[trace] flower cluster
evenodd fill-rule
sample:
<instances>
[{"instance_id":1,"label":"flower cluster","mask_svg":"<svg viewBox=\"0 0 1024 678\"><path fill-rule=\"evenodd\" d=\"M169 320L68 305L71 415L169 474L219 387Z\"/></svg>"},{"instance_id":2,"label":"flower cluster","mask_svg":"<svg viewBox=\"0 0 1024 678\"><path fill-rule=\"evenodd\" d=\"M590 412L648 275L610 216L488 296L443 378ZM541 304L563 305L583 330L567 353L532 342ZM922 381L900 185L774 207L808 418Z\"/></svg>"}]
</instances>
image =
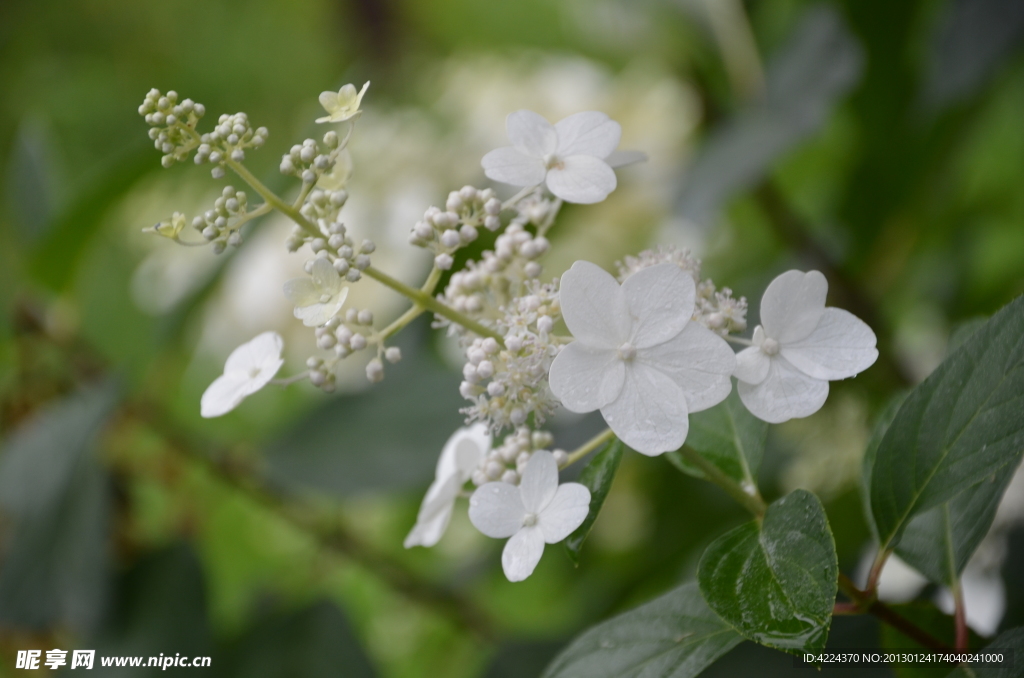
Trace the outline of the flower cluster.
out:
<instances>
[{"instance_id":1,"label":"flower cluster","mask_svg":"<svg viewBox=\"0 0 1024 678\"><path fill-rule=\"evenodd\" d=\"M480 190L468 185L457 191L452 191L447 199L445 211L433 205L427 209L423 218L414 225L409 236L409 244L427 249L433 253L435 266L441 270L450 270L454 262L452 255L455 251L477 239L479 227L483 226L493 232L501 227L500 215L502 205L491 189Z\"/></svg>"},{"instance_id":2,"label":"flower cluster","mask_svg":"<svg viewBox=\"0 0 1024 678\"><path fill-rule=\"evenodd\" d=\"M516 298L507 306L498 326L504 333L503 347L492 338L474 339L467 351L467 362L464 366L460 393L474 404L462 410L468 421L485 421L495 430L522 425L532 413L535 424L540 426L558 405L547 385L548 373L552 362L561 348L560 340L551 333L555 323L561 316L557 289L554 284L543 285L533 280L525 284L526 294Z\"/></svg>"},{"instance_id":3,"label":"flower cluster","mask_svg":"<svg viewBox=\"0 0 1024 678\"><path fill-rule=\"evenodd\" d=\"M257 149L262 146L269 135L267 128L263 127L253 129L245 113L240 112L231 115L223 113L218 119L218 124L213 131L202 135L194 160L197 165L208 162L214 165L210 175L217 179L225 177L225 165L228 160L238 163L245 161L245 150L249 148Z\"/></svg>"},{"instance_id":4,"label":"flower cluster","mask_svg":"<svg viewBox=\"0 0 1024 678\"><path fill-rule=\"evenodd\" d=\"M157 150L163 153L161 164L166 168L171 166L176 162L184 161L197 145L197 136L194 130L197 123L205 114L205 107L186 98L179 103L177 91L168 91L165 95L155 88L148 92L138 111L150 126L149 135Z\"/></svg>"},{"instance_id":5,"label":"flower cluster","mask_svg":"<svg viewBox=\"0 0 1024 678\"><path fill-rule=\"evenodd\" d=\"M281 173L290 176L295 176L301 179L304 184L311 185L316 184L319 178L334 169L338 154L343 147L342 142L334 131L328 131L323 138L323 145L318 145L314 139L310 138L305 139L302 143L293 145L287 154L283 155L279 167ZM336 198L331 194L332 203L339 207L344 203L344 199Z\"/></svg>"},{"instance_id":6,"label":"flower cluster","mask_svg":"<svg viewBox=\"0 0 1024 678\"><path fill-rule=\"evenodd\" d=\"M617 263L618 279L621 283L631 275L642 269L662 263L673 263L683 270L691 274L696 285L696 297L693 320L723 336L746 329L746 319L747 301L742 297L738 299L732 298L732 291L728 288L717 289L711 279L701 280L701 261L693 256L688 249L671 246L659 246L652 250L646 250L635 256L626 256L622 261Z\"/></svg>"}]
</instances>

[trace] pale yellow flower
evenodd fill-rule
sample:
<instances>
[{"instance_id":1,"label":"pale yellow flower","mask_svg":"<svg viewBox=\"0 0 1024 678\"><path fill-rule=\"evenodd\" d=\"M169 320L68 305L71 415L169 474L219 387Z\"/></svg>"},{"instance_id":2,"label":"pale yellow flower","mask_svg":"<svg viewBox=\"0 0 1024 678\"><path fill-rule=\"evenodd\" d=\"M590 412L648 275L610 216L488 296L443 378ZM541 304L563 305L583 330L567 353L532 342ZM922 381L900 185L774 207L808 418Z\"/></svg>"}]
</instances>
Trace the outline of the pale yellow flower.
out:
<instances>
[{"instance_id":1,"label":"pale yellow flower","mask_svg":"<svg viewBox=\"0 0 1024 678\"><path fill-rule=\"evenodd\" d=\"M337 92L322 92L319 97L319 101L329 115L316 119L317 123L332 122L340 122L351 119L359 115L361 101L371 82L366 82L361 90L357 92L353 84L346 84Z\"/></svg>"}]
</instances>

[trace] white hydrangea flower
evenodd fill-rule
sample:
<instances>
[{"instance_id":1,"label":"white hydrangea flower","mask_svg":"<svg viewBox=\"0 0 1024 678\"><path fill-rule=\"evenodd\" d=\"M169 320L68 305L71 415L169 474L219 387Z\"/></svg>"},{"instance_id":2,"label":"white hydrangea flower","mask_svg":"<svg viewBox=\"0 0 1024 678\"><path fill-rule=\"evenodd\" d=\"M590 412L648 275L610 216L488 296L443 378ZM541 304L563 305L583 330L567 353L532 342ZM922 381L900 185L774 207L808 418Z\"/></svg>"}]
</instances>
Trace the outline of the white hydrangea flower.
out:
<instances>
[{"instance_id":1,"label":"white hydrangea flower","mask_svg":"<svg viewBox=\"0 0 1024 678\"><path fill-rule=\"evenodd\" d=\"M201 415L205 418L217 417L228 413L240 404L244 398L260 390L273 378L285 361L280 357L283 349L283 339L277 332L268 331L237 347L229 356L226 362L223 375L217 378L206 390L201 399Z\"/></svg>"},{"instance_id":2,"label":"white hydrangea flower","mask_svg":"<svg viewBox=\"0 0 1024 678\"><path fill-rule=\"evenodd\" d=\"M416 546L430 547L435 545L443 535L450 521L455 501L462 487L469 479L490 450L492 443L487 427L481 423L468 427L461 428L452 435L444 446L438 461L434 481L429 488L422 502L415 525L404 541L405 548Z\"/></svg>"},{"instance_id":3,"label":"white hydrangea flower","mask_svg":"<svg viewBox=\"0 0 1024 678\"><path fill-rule=\"evenodd\" d=\"M503 569L510 582L523 581L533 572L542 555L545 543L552 544L564 539L583 523L588 513L591 496L587 488L577 482L559 485L557 464L551 452L540 450L534 453L525 467L518 487L504 482L490 482L479 487L470 498L469 517L474 526L487 536L494 538L510 538L506 544L502 556Z\"/></svg>"},{"instance_id":4,"label":"white hydrangea flower","mask_svg":"<svg viewBox=\"0 0 1024 678\"><path fill-rule=\"evenodd\" d=\"M613 432L630 447L649 456L680 448L688 432L688 414L709 408L726 398L731 389L730 375L735 367L735 354L721 337L692 320L697 292L692 276L673 263L663 263L637 271L620 286L610 274L590 262L578 261L561 278L560 299L563 318L576 340L564 347L552 363L549 378L550 388L568 410L581 413L599 409Z\"/></svg>"},{"instance_id":5,"label":"white hydrangea flower","mask_svg":"<svg viewBox=\"0 0 1024 678\"><path fill-rule=\"evenodd\" d=\"M316 123L328 123L341 122L353 118L361 113L360 109L361 101L371 83L367 81L358 93L353 84L346 84L338 92L326 91L319 94L319 101L329 115L317 119Z\"/></svg>"},{"instance_id":6,"label":"white hydrangea flower","mask_svg":"<svg viewBox=\"0 0 1024 678\"><path fill-rule=\"evenodd\" d=\"M321 257L315 260L312 268L311 277L294 278L286 282L283 289L285 295L294 306L294 315L302 321L305 326L316 327L324 325L340 311L347 297L348 287L343 285L343 280L328 259Z\"/></svg>"},{"instance_id":7,"label":"white hydrangea flower","mask_svg":"<svg viewBox=\"0 0 1024 678\"><path fill-rule=\"evenodd\" d=\"M531 111L521 110L508 114L506 128L512 146L495 149L484 156L481 162L487 177L493 180L522 187L546 184L551 193L568 203L595 203L604 200L617 186L616 176L606 159L615 151L621 136L621 126L603 113L592 111L574 114L553 125L540 115ZM638 159L627 156L627 162Z\"/></svg>"},{"instance_id":8,"label":"white hydrangea flower","mask_svg":"<svg viewBox=\"0 0 1024 678\"><path fill-rule=\"evenodd\" d=\"M877 358L876 336L867 324L845 310L825 307L827 282L822 272L790 270L776 277L764 292L760 308L761 324L754 329L753 346L737 354L736 376L738 380L738 394L749 411L762 420L773 423L809 416L821 408L829 393L828 381L852 377L871 366Z\"/></svg>"}]
</instances>

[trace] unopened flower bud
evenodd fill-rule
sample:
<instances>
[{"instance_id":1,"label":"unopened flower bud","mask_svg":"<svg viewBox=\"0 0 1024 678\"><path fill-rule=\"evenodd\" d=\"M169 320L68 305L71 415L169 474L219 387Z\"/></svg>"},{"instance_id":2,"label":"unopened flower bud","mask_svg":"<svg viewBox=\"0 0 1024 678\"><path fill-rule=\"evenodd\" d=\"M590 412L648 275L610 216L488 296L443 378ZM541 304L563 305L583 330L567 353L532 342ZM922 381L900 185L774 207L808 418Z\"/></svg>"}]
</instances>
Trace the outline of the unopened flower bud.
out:
<instances>
[{"instance_id":1,"label":"unopened flower bud","mask_svg":"<svg viewBox=\"0 0 1024 678\"><path fill-rule=\"evenodd\" d=\"M385 359L389 362L393 364L399 362L401 359L401 352L399 347L388 347L384 353Z\"/></svg>"},{"instance_id":2,"label":"unopened flower bud","mask_svg":"<svg viewBox=\"0 0 1024 678\"><path fill-rule=\"evenodd\" d=\"M378 358L372 358L366 366L366 375L368 380L373 383L379 382L383 379L384 373L383 365Z\"/></svg>"}]
</instances>

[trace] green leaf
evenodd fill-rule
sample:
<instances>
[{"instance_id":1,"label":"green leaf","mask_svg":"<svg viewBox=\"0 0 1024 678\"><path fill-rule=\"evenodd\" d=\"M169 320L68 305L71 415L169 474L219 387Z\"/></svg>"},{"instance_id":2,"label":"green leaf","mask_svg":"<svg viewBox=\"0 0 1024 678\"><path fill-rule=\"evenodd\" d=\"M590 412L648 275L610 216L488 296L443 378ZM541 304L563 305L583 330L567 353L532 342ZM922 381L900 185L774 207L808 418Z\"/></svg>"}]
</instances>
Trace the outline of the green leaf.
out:
<instances>
[{"instance_id":1,"label":"green leaf","mask_svg":"<svg viewBox=\"0 0 1024 678\"><path fill-rule=\"evenodd\" d=\"M882 549L891 549L897 544L912 517L949 500L1008 465L1019 462L1024 446L1024 297L1019 297L993 316L906 398L880 443L874 462L870 481L871 507Z\"/></svg>"},{"instance_id":2,"label":"green leaf","mask_svg":"<svg viewBox=\"0 0 1024 678\"><path fill-rule=\"evenodd\" d=\"M961 666L949 674L948 678L1018 678L1021 674L1021 663L1024 659L1024 626L1002 632L982 652L1003 650L1007 660L1000 664L987 664L977 663L966 666ZM1012 652L1013 657L1008 656Z\"/></svg>"},{"instance_id":3,"label":"green leaf","mask_svg":"<svg viewBox=\"0 0 1024 678\"><path fill-rule=\"evenodd\" d=\"M573 563L578 565L581 549L594 523L610 489L622 456L624 444L614 437L588 464L582 471L577 481L589 489L591 494L589 513L582 524L565 540L566 551Z\"/></svg>"},{"instance_id":4,"label":"green leaf","mask_svg":"<svg viewBox=\"0 0 1024 678\"><path fill-rule=\"evenodd\" d=\"M302 676L306 678L372 678L376 674L341 610L332 602L323 600L286 615L274 615L259 621L233 648L226 660L230 667L224 674L232 678L284 678L288 676Z\"/></svg>"},{"instance_id":5,"label":"green leaf","mask_svg":"<svg viewBox=\"0 0 1024 678\"><path fill-rule=\"evenodd\" d=\"M365 392L335 397L301 420L268 449L266 459L270 477L289 486L315 489L332 494L345 495L368 491L404 489L424 485L432 475L445 440L464 423L458 409L467 403L458 393L459 375L434 365L426 355L420 355L417 360L406 359L392 368L384 382Z\"/></svg>"},{"instance_id":6,"label":"green leaf","mask_svg":"<svg viewBox=\"0 0 1024 678\"><path fill-rule=\"evenodd\" d=\"M762 522L753 521L732 530L714 541L705 551L698 566L698 582L710 607L747 638L764 645L784 650L821 650L825 646L837 591L838 567L834 541L823 507L815 495L804 490L797 490L769 505Z\"/></svg>"},{"instance_id":7,"label":"green leaf","mask_svg":"<svg viewBox=\"0 0 1024 678\"><path fill-rule=\"evenodd\" d=\"M909 523L895 551L902 559L934 582L950 587L954 586L977 547L991 526L1001 499L1014 474L1016 464L1008 464L988 478L969 488L949 501L915 516Z\"/></svg>"},{"instance_id":8,"label":"green leaf","mask_svg":"<svg viewBox=\"0 0 1024 678\"><path fill-rule=\"evenodd\" d=\"M645 676L658 676L664 678L689 678L699 674L719 657L742 641L741 637L709 609L695 583L688 583L652 601L591 628L576 639L551 663L542 678L623 678Z\"/></svg>"},{"instance_id":9,"label":"green leaf","mask_svg":"<svg viewBox=\"0 0 1024 678\"><path fill-rule=\"evenodd\" d=\"M15 430L6 442L0 465L0 505L8 512L13 524L10 536L6 539L4 563L0 572L0 622L18 627L40 629L62 623L84 632L92 627L102 614L106 590L107 538L109 530L109 484L105 473L92 454L96 435L116 403L116 389L110 383L77 392L54 404Z\"/></svg>"},{"instance_id":10,"label":"green leaf","mask_svg":"<svg viewBox=\"0 0 1024 678\"><path fill-rule=\"evenodd\" d=\"M861 499L866 520L876 541L878 540L878 533L871 510L870 483L872 472L877 451L885 434L907 396L904 392L890 398L878 417L869 440L862 460L861 491Z\"/></svg>"},{"instance_id":11,"label":"green leaf","mask_svg":"<svg viewBox=\"0 0 1024 678\"><path fill-rule=\"evenodd\" d=\"M734 388L725 401L709 409L690 415L686 444L733 479L745 486L756 487L756 480L765 446L768 424L751 414L741 402L737 392ZM704 479L705 475L700 469L687 462L677 450L665 455L670 462L685 473Z\"/></svg>"}]
</instances>

